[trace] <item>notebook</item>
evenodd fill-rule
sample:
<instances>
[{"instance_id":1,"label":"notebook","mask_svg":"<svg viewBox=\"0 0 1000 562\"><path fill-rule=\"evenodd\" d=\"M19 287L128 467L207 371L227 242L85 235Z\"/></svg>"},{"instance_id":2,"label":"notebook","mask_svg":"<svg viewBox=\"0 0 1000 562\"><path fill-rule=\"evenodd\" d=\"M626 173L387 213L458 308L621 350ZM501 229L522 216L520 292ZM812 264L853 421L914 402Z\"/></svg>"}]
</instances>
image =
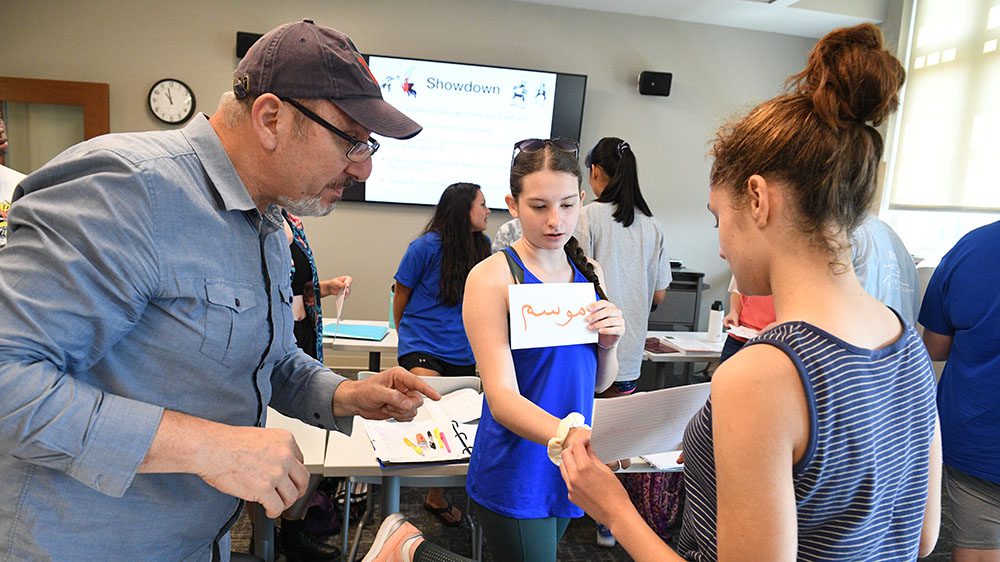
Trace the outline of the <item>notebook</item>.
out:
<instances>
[{"instance_id":1,"label":"notebook","mask_svg":"<svg viewBox=\"0 0 1000 562\"><path fill-rule=\"evenodd\" d=\"M332 337L376 341L380 341L388 334L388 328L383 326L379 326L356 324L329 324L324 326L323 333L324 337Z\"/></svg>"},{"instance_id":2,"label":"notebook","mask_svg":"<svg viewBox=\"0 0 1000 562\"><path fill-rule=\"evenodd\" d=\"M417 411L417 415L411 422L398 422L394 420L362 420L378 461L383 466L398 464L466 461L470 458L478 424L468 422L477 420L481 414L483 395L473 389L462 389L445 395L440 402L426 401Z\"/></svg>"}]
</instances>

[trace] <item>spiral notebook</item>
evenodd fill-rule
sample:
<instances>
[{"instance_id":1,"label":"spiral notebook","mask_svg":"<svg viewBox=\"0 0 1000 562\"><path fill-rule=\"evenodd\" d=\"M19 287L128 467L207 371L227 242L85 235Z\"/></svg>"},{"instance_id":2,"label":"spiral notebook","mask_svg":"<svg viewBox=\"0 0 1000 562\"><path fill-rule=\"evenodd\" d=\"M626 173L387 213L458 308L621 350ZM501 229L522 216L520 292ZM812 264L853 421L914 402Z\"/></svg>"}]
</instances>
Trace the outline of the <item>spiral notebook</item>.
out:
<instances>
[{"instance_id":1,"label":"spiral notebook","mask_svg":"<svg viewBox=\"0 0 1000 562\"><path fill-rule=\"evenodd\" d=\"M439 402L427 401L418 409L416 418L408 422L398 422L394 420L362 420L378 461L382 466L402 464L466 461L470 458L478 424L468 422L478 420L482 409L482 393L466 388L446 394Z\"/></svg>"}]
</instances>

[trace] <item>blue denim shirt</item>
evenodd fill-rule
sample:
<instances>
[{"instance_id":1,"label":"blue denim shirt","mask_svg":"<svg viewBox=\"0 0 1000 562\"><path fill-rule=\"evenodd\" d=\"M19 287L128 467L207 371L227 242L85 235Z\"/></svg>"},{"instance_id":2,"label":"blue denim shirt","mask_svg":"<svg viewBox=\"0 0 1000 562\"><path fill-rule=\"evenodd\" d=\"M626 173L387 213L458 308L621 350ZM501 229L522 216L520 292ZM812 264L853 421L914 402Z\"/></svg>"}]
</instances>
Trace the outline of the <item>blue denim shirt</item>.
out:
<instances>
[{"instance_id":1,"label":"blue denim shirt","mask_svg":"<svg viewBox=\"0 0 1000 562\"><path fill-rule=\"evenodd\" d=\"M277 207L259 213L206 117L200 114L181 131L105 135L72 147L23 181L9 217L10 238L0 257L0 559L179 560L210 558L213 540L224 540L240 503L190 474L135 474L150 445L165 408L232 425L262 426L267 406L321 427L350 431L349 419L332 417L331 398L341 379L297 348L293 337L288 244Z\"/></svg>"}]
</instances>

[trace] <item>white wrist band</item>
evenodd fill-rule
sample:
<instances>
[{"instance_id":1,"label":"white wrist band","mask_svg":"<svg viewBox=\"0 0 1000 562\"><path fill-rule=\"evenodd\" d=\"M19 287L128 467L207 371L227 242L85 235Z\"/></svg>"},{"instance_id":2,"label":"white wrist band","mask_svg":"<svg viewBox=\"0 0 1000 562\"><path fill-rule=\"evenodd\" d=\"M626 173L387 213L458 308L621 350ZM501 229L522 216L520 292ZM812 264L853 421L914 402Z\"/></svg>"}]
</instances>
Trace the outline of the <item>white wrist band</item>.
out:
<instances>
[{"instance_id":1,"label":"white wrist band","mask_svg":"<svg viewBox=\"0 0 1000 562\"><path fill-rule=\"evenodd\" d=\"M585 424L585 419L582 414L576 412L572 412L560 421L556 436L549 440L547 446L547 452L550 460L557 466L561 465L561 456L564 442L570 430L573 428L581 427L589 430L589 426Z\"/></svg>"}]
</instances>

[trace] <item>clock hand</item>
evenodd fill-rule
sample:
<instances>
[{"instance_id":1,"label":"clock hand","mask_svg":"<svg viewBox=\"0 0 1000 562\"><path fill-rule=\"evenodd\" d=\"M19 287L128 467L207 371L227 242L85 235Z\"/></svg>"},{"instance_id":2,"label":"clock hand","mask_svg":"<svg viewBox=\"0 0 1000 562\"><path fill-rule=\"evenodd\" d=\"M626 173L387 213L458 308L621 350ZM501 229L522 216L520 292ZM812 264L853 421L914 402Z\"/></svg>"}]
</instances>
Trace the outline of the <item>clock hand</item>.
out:
<instances>
[{"instance_id":1,"label":"clock hand","mask_svg":"<svg viewBox=\"0 0 1000 562\"><path fill-rule=\"evenodd\" d=\"M171 93L169 89L167 89L166 92L167 97L170 104L171 104L175 103L173 102Z\"/></svg>"}]
</instances>

